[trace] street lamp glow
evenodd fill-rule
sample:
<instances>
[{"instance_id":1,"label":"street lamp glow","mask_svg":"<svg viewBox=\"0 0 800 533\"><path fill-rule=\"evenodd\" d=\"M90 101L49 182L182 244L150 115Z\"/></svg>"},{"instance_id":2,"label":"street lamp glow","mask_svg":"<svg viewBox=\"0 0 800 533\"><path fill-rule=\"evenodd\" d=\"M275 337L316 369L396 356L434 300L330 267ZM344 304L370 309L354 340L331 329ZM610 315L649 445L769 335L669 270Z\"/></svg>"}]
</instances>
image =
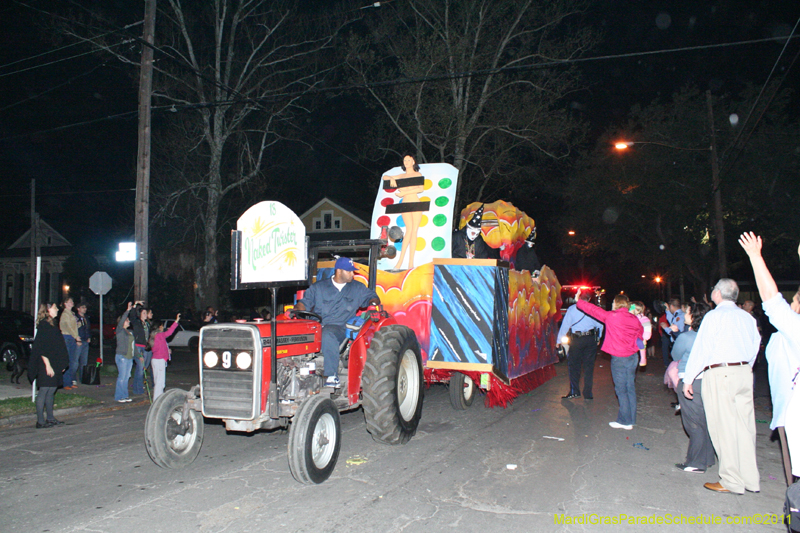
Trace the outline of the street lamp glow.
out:
<instances>
[{"instance_id":1,"label":"street lamp glow","mask_svg":"<svg viewBox=\"0 0 800 533\"><path fill-rule=\"evenodd\" d=\"M615 144L615 148L619 150L624 150L630 147L631 143L632 145L634 143L619 142Z\"/></svg>"},{"instance_id":2,"label":"street lamp glow","mask_svg":"<svg viewBox=\"0 0 800 533\"><path fill-rule=\"evenodd\" d=\"M120 242L119 245L119 249L116 253L116 261L121 262L136 261L136 242Z\"/></svg>"},{"instance_id":3,"label":"street lamp glow","mask_svg":"<svg viewBox=\"0 0 800 533\"><path fill-rule=\"evenodd\" d=\"M569 230L568 233L568 235L573 236L575 235L575 231L573 230Z\"/></svg>"},{"instance_id":4,"label":"street lamp glow","mask_svg":"<svg viewBox=\"0 0 800 533\"><path fill-rule=\"evenodd\" d=\"M656 276L654 280L656 283L660 283L662 280L663 279L659 276Z\"/></svg>"}]
</instances>

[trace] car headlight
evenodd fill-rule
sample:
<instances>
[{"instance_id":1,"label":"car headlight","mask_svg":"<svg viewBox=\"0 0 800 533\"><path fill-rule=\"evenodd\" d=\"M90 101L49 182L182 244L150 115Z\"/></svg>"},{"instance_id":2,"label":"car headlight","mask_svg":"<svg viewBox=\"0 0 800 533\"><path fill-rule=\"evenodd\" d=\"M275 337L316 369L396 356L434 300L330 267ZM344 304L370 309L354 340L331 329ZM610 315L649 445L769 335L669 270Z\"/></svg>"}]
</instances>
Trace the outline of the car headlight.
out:
<instances>
[{"instance_id":1,"label":"car headlight","mask_svg":"<svg viewBox=\"0 0 800 533\"><path fill-rule=\"evenodd\" d=\"M20 335L19 336L20 341L25 342L33 342L33 337L32 337Z\"/></svg>"},{"instance_id":2,"label":"car headlight","mask_svg":"<svg viewBox=\"0 0 800 533\"><path fill-rule=\"evenodd\" d=\"M236 365L240 370L244 370L249 369L252 363L252 357L250 353L246 352L239 352L236 357Z\"/></svg>"},{"instance_id":3,"label":"car headlight","mask_svg":"<svg viewBox=\"0 0 800 533\"><path fill-rule=\"evenodd\" d=\"M203 359L205 366L209 368L213 368L217 365L219 361L219 357L217 353L213 351L209 351L204 354Z\"/></svg>"},{"instance_id":4,"label":"car headlight","mask_svg":"<svg viewBox=\"0 0 800 533\"><path fill-rule=\"evenodd\" d=\"M561 344L569 344L569 336L563 336L561 340Z\"/></svg>"}]
</instances>

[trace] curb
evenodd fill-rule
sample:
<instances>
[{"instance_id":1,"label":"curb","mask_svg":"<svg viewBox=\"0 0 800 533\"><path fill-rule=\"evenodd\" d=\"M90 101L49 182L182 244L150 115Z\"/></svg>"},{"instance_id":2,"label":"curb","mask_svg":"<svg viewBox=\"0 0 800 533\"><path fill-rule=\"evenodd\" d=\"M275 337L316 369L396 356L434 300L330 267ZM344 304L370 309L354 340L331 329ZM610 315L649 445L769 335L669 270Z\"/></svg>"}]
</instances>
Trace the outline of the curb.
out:
<instances>
[{"instance_id":1,"label":"curb","mask_svg":"<svg viewBox=\"0 0 800 533\"><path fill-rule=\"evenodd\" d=\"M54 416L69 416L94 412L99 413L116 411L151 404L146 398L139 401L123 404L109 404L102 401L96 404L54 410ZM26 414L16 415L4 418L0 418L0 428L4 428L16 425L25 422L36 421L38 415L34 414Z\"/></svg>"}]
</instances>

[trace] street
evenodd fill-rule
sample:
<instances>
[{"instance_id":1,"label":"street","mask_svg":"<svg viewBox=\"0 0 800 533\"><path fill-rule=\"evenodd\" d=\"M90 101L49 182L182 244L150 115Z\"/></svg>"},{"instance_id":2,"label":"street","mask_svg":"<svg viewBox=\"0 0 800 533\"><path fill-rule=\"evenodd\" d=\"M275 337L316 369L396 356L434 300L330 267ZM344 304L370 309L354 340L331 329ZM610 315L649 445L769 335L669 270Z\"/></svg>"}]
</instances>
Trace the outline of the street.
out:
<instances>
[{"instance_id":1,"label":"street","mask_svg":"<svg viewBox=\"0 0 800 533\"><path fill-rule=\"evenodd\" d=\"M669 404L675 397L662 384L663 370L658 362L637 376L638 424L633 431L613 430L608 425L617 412L607 357L597 357L594 400L560 400L568 388L565 363L557 365L558 376L516 401L507 409L485 409L479 397L468 411L452 410L445 385L427 388L419 433L406 445L390 447L373 441L365 428L363 413L359 410L342 415L343 441L338 464L331 478L321 485L303 486L292 478L287 463L287 433L227 434L219 422L206 420L204 445L196 462L182 470L162 470L149 459L142 440L146 405L65 418L66 426L38 431L29 423L0 428L0 447L3 459L0 469L0 528L3 532L62 531L132 532L249 531L314 532L359 531L650 531L658 525L628 525L628 517L720 517L721 525L660 526L672 531L785 531L782 525L728 525L725 520L753 519L760 514L781 512L785 487L778 443L770 440L769 424L757 423L761 493L740 496L714 493L703 488L703 482L718 480L715 466L702 475L680 472L673 464L683 460L688 440ZM769 420L769 399L763 370L756 388L756 419ZM584 514L587 520L618 519L625 514L624 526L577 523ZM192 373L168 372L168 387Z\"/></svg>"}]
</instances>

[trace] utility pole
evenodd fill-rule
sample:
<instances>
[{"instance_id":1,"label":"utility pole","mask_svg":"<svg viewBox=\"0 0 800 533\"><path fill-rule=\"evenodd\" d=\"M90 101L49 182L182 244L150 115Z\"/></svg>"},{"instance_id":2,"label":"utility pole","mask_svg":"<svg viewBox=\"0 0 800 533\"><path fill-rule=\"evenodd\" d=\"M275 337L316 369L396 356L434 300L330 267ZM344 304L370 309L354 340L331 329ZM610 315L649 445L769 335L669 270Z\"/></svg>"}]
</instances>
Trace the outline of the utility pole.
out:
<instances>
[{"instance_id":1,"label":"utility pole","mask_svg":"<svg viewBox=\"0 0 800 533\"><path fill-rule=\"evenodd\" d=\"M143 39L144 39L140 69L137 177L135 218L135 239L137 247L137 256L134 269L135 300L147 301L148 289L149 227L149 190L151 147L151 105L154 37L156 10L156 0L145 0L145 9Z\"/></svg>"},{"instance_id":2,"label":"utility pole","mask_svg":"<svg viewBox=\"0 0 800 533\"><path fill-rule=\"evenodd\" d=\"M31 274L30 272L31 294L31 313L35 318L37 311L35 308L36 302L37 283L36 268L37 246L38 242L35 203L35 179L31 179L31 219L30 242ZM24 312L24 304L22 308Z\"/></svg>"},{"instance_id":3,"label":"utility pole","mask_svg":"<svg viewBox=\"0 0 800 533\"><path fill-rule=\"evenodd\" d=\"M706 95L711 137L711 143L710 150L712 173L712 184L714 208L714 224L718 247L718 257L720 273L720 277L725 278L728 276L727 269L726 252L723 215L720 186L719 172L716 139L712 102L711 90L707 90Z\"/></svg>"}]
</instances>

